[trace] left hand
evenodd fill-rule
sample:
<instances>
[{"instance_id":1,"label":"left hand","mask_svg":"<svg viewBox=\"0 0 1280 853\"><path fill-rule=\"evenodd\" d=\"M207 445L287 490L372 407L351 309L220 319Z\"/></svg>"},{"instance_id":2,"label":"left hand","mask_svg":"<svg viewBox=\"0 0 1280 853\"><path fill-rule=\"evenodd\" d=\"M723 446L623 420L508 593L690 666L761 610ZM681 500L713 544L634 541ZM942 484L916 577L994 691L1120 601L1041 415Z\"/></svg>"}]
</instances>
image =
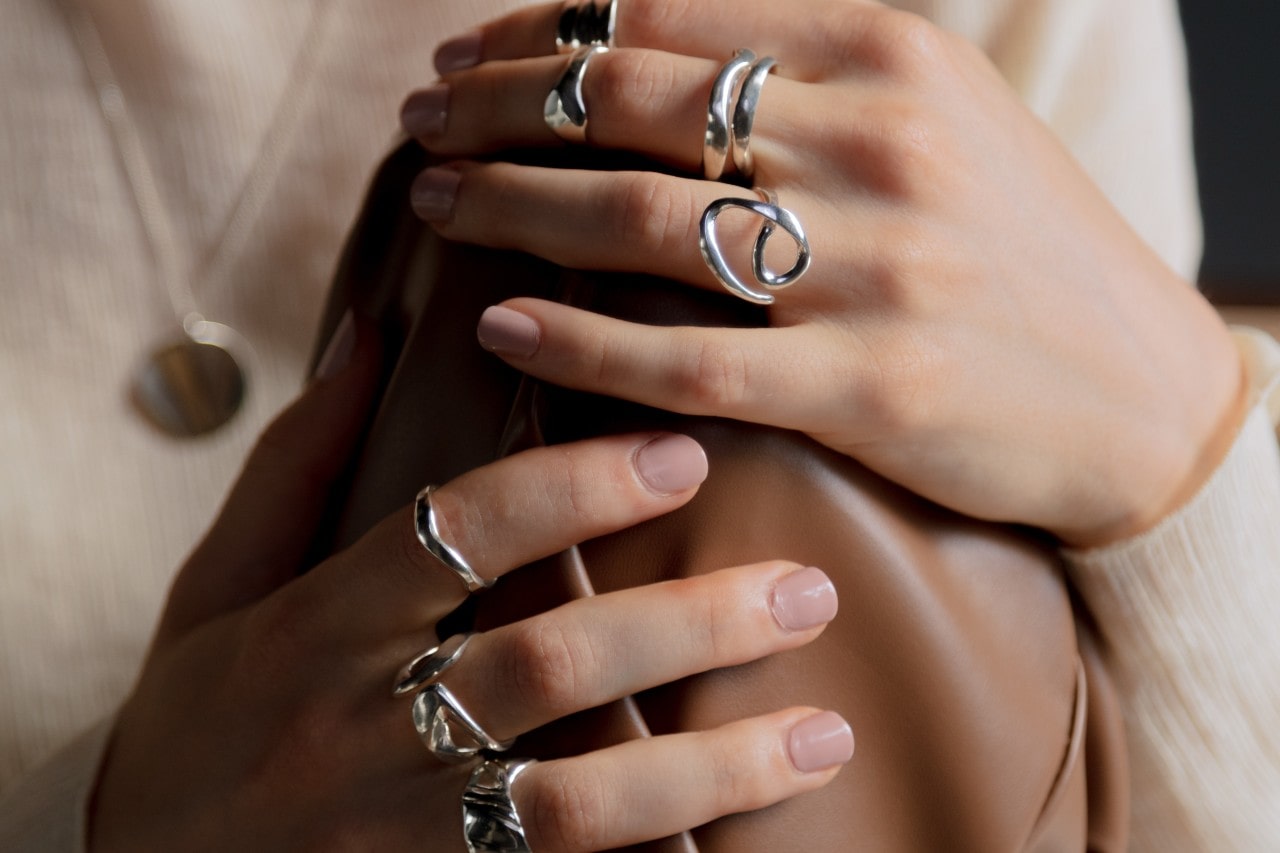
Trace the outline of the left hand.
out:
<instances>
[{"instance_id":1,"label":"left hand","mask_svg":"<svg viewBox=\"0 0 1280 853\"><path fill-rule=\"evenodd\" d=\"M657 328L627 323L541 300L515 299L485 313L480 339L512 365L549 381L688 413L720 415L801 430L918 493L972 516L1038 525L1079 546L1100 544L1144 530L1191 496L1228 448L1244 398L1240 358L1214 311L1145 246L1050 132L1025 108L978 49L920 19L873 2L745 0L734 4L627 0L618 7L619 48L593 58L584 82L589 145L636 151L688 175L575 171L467 161L427 171L414 187L415 207L447 238L529 252L570 267L644 272L718 290L698 250L698 220L708 203L726 196L754 197L746 189L698 178L710 82L737 46L778 57L780 70L764 85L752 140L756 185L773 189L807 229L814 259L811 271L769 309L770 329ZM559 2L515 13L444 47L450 70L432 90L409 97L405 125L438 156L473 157L509 148L563 144L542 122L542 102L567 63L551 52ZM729 253L749 257L754 222L722 233Z\"/></svg>"}]
</instances>

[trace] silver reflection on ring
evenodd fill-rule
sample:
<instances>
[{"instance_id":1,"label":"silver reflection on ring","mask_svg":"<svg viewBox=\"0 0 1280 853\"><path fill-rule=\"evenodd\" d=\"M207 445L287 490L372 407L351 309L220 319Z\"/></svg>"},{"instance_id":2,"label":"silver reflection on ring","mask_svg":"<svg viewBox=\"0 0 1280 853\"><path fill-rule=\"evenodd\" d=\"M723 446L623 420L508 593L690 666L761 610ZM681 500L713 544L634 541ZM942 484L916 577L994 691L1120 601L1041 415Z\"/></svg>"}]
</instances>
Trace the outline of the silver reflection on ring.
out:
<instances>
[{"instance_id":1,"label":"silver reflection on ring","mask_svg":"<svg viewBox=\"0 0 1280 853\"><path fill-rule=\"evenodd\" d=\"M394 683L393 694L399 696L410 693L433 683L459 660L470 640L474 636L474 632L454 634L438 645L424 652L403 667L397 675Z\"/></svg>"},{"instance_id":2,"label":"silver reflection on ring","mask_svg":"<svg viewBox=\"0 0 1280 853\"><path fill-rule=\"evenodd\" d=\"M477 766L472 773L462 796L463 830L468 853L531 853L522 823L512 796L512 787L521 773L536 762L529 760L513 759L505 760L487 759Z\"/></svg>"},{"instance_id":3,"label":"silver reflection on ring","mask_svg":"<svg viewBox=\"0 0 1280 853\"><path fill-rule=\"evenodd\" d=\"M708 105L707 120L703 148L703 172L706 180L719 180L725 172L729 157L732 132L730 121L730 111L743 78L756 58L754 52L745 48L737 50L732 58L722 66L713 83Z\"/></svg>"},{"instance_id":4,"label":"silver reflection on ring","mask_svg":"<svg viewBox=\"0 0 1280 853\"><path fill-rule=\"evenodd\" d=\"M749 181L754 174L754 164L749 147L755 116L764 82L777 65L776 61L773 57L765 56L755 61L751 66L743 82L733 114L731 138L733 163L737 172Z\"/></svg>"},{"instance_id":5,"label":"silver reflection on ring","mask_svg":"<svg viewBox=\"0 0 1280 853\"><path fill-rule=\"evenodd\" d=\"M562 139L571 143L582 143L586 140L587 109L583 96L583 82L590 59L598 53L608 52L608 48L600 45L589 45L577 48L572 55L564 72L546 98L544 105L544 119L548 127Z\"/></svg>"},{"instance_id":6,"label":"silver reflection on ring","mask_svg":"<svg viewBox=\"0 0 1280 853\"><path fill-rule=\"evenodd\" d=\"M499 741L490 736L460 703L444 684L438 682L426 686L415 698L412 711L415 729L430 752L442 761L449 763L464 763L483 751L502 752L510 748L515 740Z\"/></svg>"},{"instance_id":7,"label":"silver reflection on ring","mask_svg":"<svg viewBox=\"0 0 1280 853\"><path fill-rule=\"evenodd\" d=\"M418 539L426 550L457 575L465 584L468 592L475 592L492 586L494 581L480 578L459 552L451 546L441 540L431 501L431 495L437 488L430 484L418 494L415 503L415 528Z\"/></svg>"},{"instance_id":8,"label":"silver reflection on ring","mask_svg":"<svg viewBox=\"0 0 1280 853\"><path fill-rule=\"evenodd\" d=\"M557 23L556 40L556 52L562 54L571 53L582 46L599 45L611 48L614 44L614 33L616 24L617 0L565 0Z\"/></svg>"},{"instance_id":9,"label":"silver reflection on ring","mask_svg":"<svg viewBox=\"0 0 1280 853\"><path fill-rule=\"evenodd\" d=\"M797 217L790 211L778 205L776 195L769 190L757 189L764 201L738 198L725 198L714 201L705 210L699 223L700 237L699 244L702 256L715 277L730 293L755 304L770 305L776 300L770 292L787 287L799 280L808 270L812 260L809 242ZM752 270L755 281L764 287L764 291L754 289L740 278L730 267L718 242L717 219L724 211L731 208L741 208L758 216L765 220L756 238L752 255ZM764 254L767 242L777 228L782 228L797 244L797 258L791 269L781 273L775 273L766 268Z\"/></svg>"}]
</instances>

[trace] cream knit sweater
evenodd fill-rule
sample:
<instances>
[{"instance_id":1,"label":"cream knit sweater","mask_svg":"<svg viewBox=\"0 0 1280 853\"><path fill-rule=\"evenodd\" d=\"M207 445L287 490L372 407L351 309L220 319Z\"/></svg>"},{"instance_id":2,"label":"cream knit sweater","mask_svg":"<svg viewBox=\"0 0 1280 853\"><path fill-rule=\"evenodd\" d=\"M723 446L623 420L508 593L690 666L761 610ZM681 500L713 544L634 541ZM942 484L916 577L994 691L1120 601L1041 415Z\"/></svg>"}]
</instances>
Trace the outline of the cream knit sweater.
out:
<instances>
[{"instance_id":1,"label":"cream knit sweater","mask_svg":"<svg viewBox=\"0 0 1280 853\"><path fill-rule=\"evenodd\" d=\"M189 270L202 311L244 332L255 350L250 403L234 426L210 438L180 443L157 435L130 410L126 379L146 350L172 333L174 319L116 150L59 0L4 0L0 31L0 558L0 850L75 850L82 845L82 812L110 714L129 688L174 569L207 523L258 429L298 388L329 273L369 173L394 134L398 101L410 88L430 81L432 49L439 40L514 5L510 0L381 0L356 5L327 0L72 0L91 8L167 210L175 248ZM1226 463L1192 504L1143 537L1100 552L1073 555L1078 584L1102 624L1129 718L1134 771L1135 850L1280 850L1280 548L1280 468L1273 425L1280 419L1280 351L1269 338L1241 334L1258 401ZM1192 275L1199 245L1178 24L1172 0L921 0L901 3L982 44L1027 102L1059 132L1121 209L1178 270Z\"/></svg>"}]
</instances>

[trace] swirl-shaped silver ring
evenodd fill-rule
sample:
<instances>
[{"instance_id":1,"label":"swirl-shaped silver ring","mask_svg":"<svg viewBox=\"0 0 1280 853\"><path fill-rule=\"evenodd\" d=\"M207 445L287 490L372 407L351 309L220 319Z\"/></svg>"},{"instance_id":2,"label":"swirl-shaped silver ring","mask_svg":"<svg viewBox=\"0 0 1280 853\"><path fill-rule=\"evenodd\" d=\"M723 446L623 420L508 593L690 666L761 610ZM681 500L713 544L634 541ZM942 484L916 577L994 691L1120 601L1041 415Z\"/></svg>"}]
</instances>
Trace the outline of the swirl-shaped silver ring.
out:
<instances>
[{"instance_id":1,"label":"swirl-shaped silver ring","mask_svg":"<svg viewBox=\"0 0 1280 853\"><path fill-rule=\"evenodd\" d=\"M545 100L543 114L546 125L562 139L571 143L581 143L585 141L588 116L583 94L583 82L590 59L598 53L608 52L608 48L601 45L586 45L576 49L570 58L565 70Z\"/></svg>"},{"instance_id":2,"label":"swirl-shaped silver ring","mask_svg":"<svg viewBox=\"0 0 1280 853\"><path fill-rule=\"evenodd\" d=\"M495 581L482 579L457 550L441 540L431 501L431 495L437 487L430 484L418 493L415 503L415 529L417 537L426 550L441 563L455 573L465 584L468 592L475 592L492 586Z\"/></svg>"},{"instance_id":3,"label":"swirl-shaped silver ring","mask_svg":"<svg viewBox=\"0 0 1280 853\"><path fill-rule=\"evenodd\" d=\"M700 236L699 245L704 260L716 278L730 293L755 304L770 305L776 300L770 292L787 287L799 280L808 270L812 260L809 242L797 217L790 211L778 205L776 194L769 190L757 188L756 192L765 200L726 198L715 200L704 211L699 224ZM755 281L764 287L765 291L755 290L733 272L718 241L717 219L724 211L731 208L741 208L757 215L765 220L756 238L752 255L752 268ZM793 238L797 245L797 258L791 269L779 274L768 270L765 264L764 254L767 242L777 228L781 228Z\"/></svg>"},{"instance_id":4,"label":"swirl-shaped silver ring","mask_svg":"<svg viewBox=\"0 0 1280 853\"><path fill-rule=\"evenodd\" d=\"M413 719L416 730L429 751L442 761L449 763L464 763L483 751L502 752L510 748L515 740L498 741L487 733L444 684L437 682L428 685L416 695L413 706Z\"/></svg>"},{"instance_id":5,"label":"swirl-shaped silver ring","mask_svg":"<svg viewBox=\"0 0 1280 853\"><path fill-rule=\"evenodd\" d=\"M756 57L753 51L744 48L736 51L733 57L721 67L713 83L708 104L706 127L703 146L703 173L707 180L719 180L725 172L729 157L732 133L730 113L742 81Z\"/></svg>"},{"instance_id":6,"label":"swirl-shaped silver ring","mask_svg":"<svg viewBox=\"0 0 1280 853\"><path fill-rule=\"evenodd\" d=\"M733 164L737 172L749 181L754 175L754 163L749 147L755 116L764 82L777 65L774 57L766 56L755 61L750 67L743 82L733 114L731 139Z\"/></svg>"},{"instance_id":7,"label":"swirl-shaped silver ring","mask_svg":"<svg viewBox=\"0 0 1280 853\"><path fill-rule=\"evenodd\" d=\"M555 44L557 53L568 54L583 46L598 45L613 47L617 10L617 0L565 0L558 20Z\"/></svg>"},{"instance_id":8,"label":"swirl-shaped silver ring","mask_svg":"<svg viewBox=\"0 0 1280 853\"><path fill-rule=\"evenodd\" d=\"M403 667L396 676L392 694L398 696L413 692L434 682L460 659L474 632L454 634L438 645L424 652Z\"/></svg>"},{"instance_id":9,"label":"swirl-shaped silver ring","mask_svg":"<svg viewBox=\"0 0 1280 853\"><path fill-rule=\"evenodd\" d=\"M473 770L462 796L463 828L468 853L531 853L522 823L512 797L512 787L521 773L535 762L531 760L513 759L506 760L486 759Z\"/></svg>"}]
</instances>

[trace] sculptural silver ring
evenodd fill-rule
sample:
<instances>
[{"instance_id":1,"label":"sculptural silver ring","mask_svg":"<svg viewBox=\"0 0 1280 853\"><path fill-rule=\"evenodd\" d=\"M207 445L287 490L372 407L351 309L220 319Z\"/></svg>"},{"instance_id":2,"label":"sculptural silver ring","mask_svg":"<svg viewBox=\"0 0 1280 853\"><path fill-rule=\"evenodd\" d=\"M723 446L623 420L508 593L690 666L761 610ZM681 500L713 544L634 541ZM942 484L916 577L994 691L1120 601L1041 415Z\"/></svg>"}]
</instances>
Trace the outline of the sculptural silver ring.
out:
<instances>
[{"instance_id":1,"label":"sculptural silver ring","mask_svg":"<svg viewBox=\"0 0 1280 853\"><path fill-rule=\"evenodd\" d=\"M749 182L754 174L754 165L749 146L760 95L765 81L770 73L778 66L774 57L766 56L758 59L751 65L744 78L733 113L731 136L732 159L736 171Z\"/></svg>"},{"instance_id":2,"label":"sculptural silver ring","mask_svg":"<svg viewBox=\"0 0 1280 853\"><path fill-rule=\"evenodd\" d=\"M555 45L557 53L569 54L583 46L596 45L613 47L617 10L617 0L566 0L562 7L557 26Z\"/></svg>"},{"instance_id":3,"label":"sculptural silver ring","mask_svg":"<svg viewBox=\"0 0 1280 853\"><path fill-rule=\"evenodd\" d=\"M708 180L718 180L725 174L732 139L731 112L743 79L756 58L755 53L747 49L738 49L730 60L723 65L713 82L708 104L706 129L704 136L702 161L704 177Z\"/></svg>"},{"instance_id":4,"label":"sculptural silver ring","mask_svg":"<svg viewBox=\"0 0 1280 853\"><path fill-rule=\"evenodd\" d=\"M756 188L763 201L739 198L725 198L714 201L704 211L699 224L699 245L704 260L718 281L731 293L747 301L764 305L771 305L776 300L771 292L787 287L799 280L808 271L812 260L809 242L797 217L790 211L778 205L776 194L769 190ZM755 289L731 268L719 243L718 220L723 212L735 208L744 210L764 220L754 243L751 266L754 280L765 289ZM767 242L778 227L786 232L796 242L797 256L792 268L782 273L775 273L767 268L764 256Z\"/></svg>"},{"instance_id":5,"label":"sculptural silver ring","mask_svg":"<svg viewBox=\"0 0 1280 853\"><path fill-rule=\"evenodd\" d=\"M608 52L608 48L601 45L588 45L577 48L570 57L565 70L546 98L544 105L544 120L549 128L565 141L572 143L582 143L586 140L587 110L583 95L583 81L591 58L598 53Z\"/></svg>"},{"instance_id":6,"label":"sculptural silver ring","mask_svg":"<svg viewBox=\"0 0 1280 853\"><path fill-rule=\"evenodd\" d=\"M522 823L512 797L512 787L522 772L536 762L531 760L513 759L504 760L486 759L474 769L462 795L463 830L468 853L531 853Z\"/></svg>"},{"instance_id":7,"label":"sculptural silver ring","mask_svg":"<svg viewBox=\"0 0 1280 853\"><path fill-rule=\"evenodd\" d=\"M431 501L431 495L437 488L433 485L429 485L418 493L415 504L415 529L417 537L426 550L457 575L465 584L468 592L475 592L493 585L494 580L486 580L478 576L465 559L456 549L441 540Z\"/></svg>"},{"instance_id":8,"label":"sculptural silver ring","mask_svg":"<svg viewBox=\"0 0 1280 853\"><path fill-rule=\"evenodd\" d=\"M453 666L461 657L474 632L466 632L450 636L438 645L424 652L405 665L396 676L393 689L393 695L400 696L412 692L436 682L443 673Z\"/></svg>"},{"instance_id":9,"label":"sculptural silver ring","mask_svg":"<svg viewBox=\"0 0 1280 853\"><path fill-rule=\"evenodd\" d=\"M443 683L436 682L428 685L416 695L413 705L413 723L420 737L430 752L442 761L449 763L464 763L483 751L502 752L510 748L515 739L499 741L490 736Z\"/></svg>"}]
</instances>

